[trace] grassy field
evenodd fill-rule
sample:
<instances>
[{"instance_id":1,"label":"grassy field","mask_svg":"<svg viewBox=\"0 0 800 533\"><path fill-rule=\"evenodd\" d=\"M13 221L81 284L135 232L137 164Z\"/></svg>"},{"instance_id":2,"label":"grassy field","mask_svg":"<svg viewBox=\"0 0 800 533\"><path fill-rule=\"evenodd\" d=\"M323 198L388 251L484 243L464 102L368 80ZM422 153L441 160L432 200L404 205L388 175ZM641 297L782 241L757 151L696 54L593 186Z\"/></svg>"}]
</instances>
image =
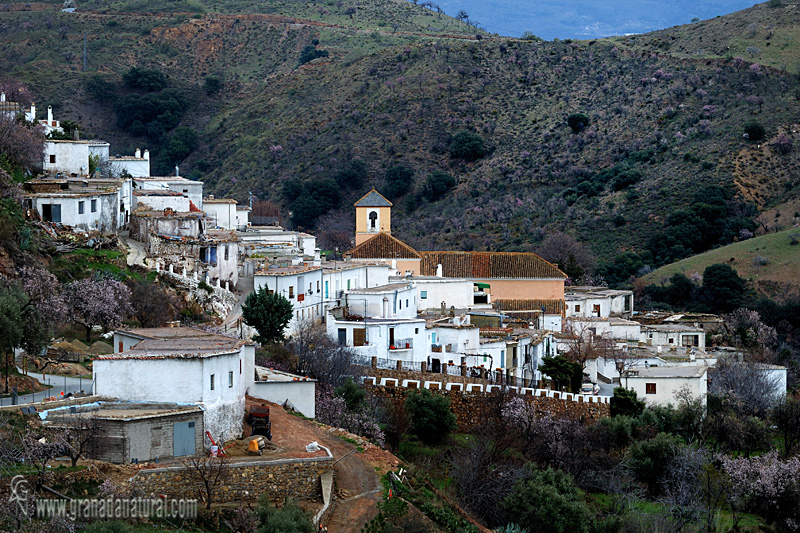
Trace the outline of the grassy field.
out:
<instances>
[{"instance_id":1,"label":"grassy field","mask_svg":"<svg viewBox=\"0 0 800 533\"><path fill-rule=\"evenodd\" d=\"M766 281L785 283L800 284L800 244L793 245L790 243L800 241L800 227L757 237L722 247L664 266L641 278L645 284L666 282L675 273L682 273L688 276L696 272L702 274L704 269L712 264L725 263L736 269L740 276L753 282Z\"/></svg>"}]
</instances>

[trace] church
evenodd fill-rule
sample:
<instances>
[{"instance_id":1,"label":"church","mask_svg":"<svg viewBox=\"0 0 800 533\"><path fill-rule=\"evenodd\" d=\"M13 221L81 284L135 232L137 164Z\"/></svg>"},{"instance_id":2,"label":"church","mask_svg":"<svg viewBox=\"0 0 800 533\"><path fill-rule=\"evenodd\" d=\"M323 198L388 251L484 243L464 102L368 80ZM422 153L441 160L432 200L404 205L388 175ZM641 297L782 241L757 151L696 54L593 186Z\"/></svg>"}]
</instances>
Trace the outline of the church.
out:
<instances>
[{"instance_id":1,"label":"church","mask_svg":"<svg viewBox=\"0 0 800 533\"><path fill-rule=\"evenodd\" d=\"M489 293L493 302L504 301L514 301L539 302L538 308L558 302L563 306L566 275L555 265L546 261L536 254L517 252L418 251L393 236L391 232L391 211L393 204L373 188L372 190L354 204L356 212L355 246L344 255L354 262L367 262L382 261L389 262L402 275L468 279L485 292Z\"/></svg>"}]
</instances>

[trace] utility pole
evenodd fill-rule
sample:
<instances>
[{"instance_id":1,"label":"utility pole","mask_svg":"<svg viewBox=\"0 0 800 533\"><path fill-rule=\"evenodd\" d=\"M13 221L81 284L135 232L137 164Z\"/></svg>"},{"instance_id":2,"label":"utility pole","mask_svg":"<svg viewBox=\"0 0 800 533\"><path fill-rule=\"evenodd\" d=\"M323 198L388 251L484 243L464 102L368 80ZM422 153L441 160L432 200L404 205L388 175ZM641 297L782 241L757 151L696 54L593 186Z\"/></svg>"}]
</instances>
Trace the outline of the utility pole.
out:
<instances>
[{"instance_id":1,"label":"utility pole","mask_svg":"<svg viewBox=\"0 0 800 533\"><path fill-rule=\"evenodd\" d=\"M88 59L87 42L87 38L86 33L84 33L83 46L83 64L82 71L86 73L88 66Z\"/></svg>"}]
</instances>

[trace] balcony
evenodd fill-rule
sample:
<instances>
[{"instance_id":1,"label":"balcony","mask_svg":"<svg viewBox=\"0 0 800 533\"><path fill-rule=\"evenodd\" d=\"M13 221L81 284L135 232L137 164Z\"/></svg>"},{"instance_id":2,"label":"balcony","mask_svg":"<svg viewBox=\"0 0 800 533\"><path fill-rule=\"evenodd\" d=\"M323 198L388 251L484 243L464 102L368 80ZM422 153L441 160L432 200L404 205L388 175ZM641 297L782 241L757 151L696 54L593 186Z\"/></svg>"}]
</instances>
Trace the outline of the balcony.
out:
<instances>
[{"instance_id":1,"label":"balcony","mask_svg":"<svg viewBox=\"0 0 800 533\"><path fill-rule=\"evenodd\" d=\"M413 349L413 338L408 338L406 339L396 339L393 344L390 344L389 349L391 351L409 350Z\"/></svg>"}]
</instances>

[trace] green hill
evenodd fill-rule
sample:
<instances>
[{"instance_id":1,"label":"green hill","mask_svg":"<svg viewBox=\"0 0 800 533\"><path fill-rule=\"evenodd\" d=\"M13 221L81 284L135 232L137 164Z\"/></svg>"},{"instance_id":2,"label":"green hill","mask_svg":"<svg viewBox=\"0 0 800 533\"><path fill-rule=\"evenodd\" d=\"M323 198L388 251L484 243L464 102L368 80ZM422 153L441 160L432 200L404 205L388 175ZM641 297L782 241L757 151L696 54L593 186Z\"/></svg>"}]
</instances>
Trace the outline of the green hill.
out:
<instances>
[{"instance_id":1,"label":"green hill","mask_svg":"<svg viewBox=\"0 0 800 533\"><path fill-rule=\"evenodd\" d=\"M295 224L319 231L324 244L346 246L341 236L352 235L352 204L370 185L394 193L393 232L417 248L533 250L549 231L568 231L590 246L606 262L625 252L631 266L664 262L731 241L760 211L800 197L797 179L800 135L794 129L798 114L795 32L790 10L759 5L728 17L632 38L573 42L536 42L488 35L419 5L397 0L345 3L330 0L243 2L170 2L170 14L144 0L90 5L96 11L59 12L60 4L12 4L0 11L0 58L6 75L28 84L40 105L53 104L59 118L79 121L92 136L108 139L118 154L149 146L157 169L167 173L178 163L183 175L206 182L209 192L246 201L250 191L279 205L285 217L292 210ZM157 70L169 76L167 90L147 94L124 85L121 77L133 66ZM762 59L730 47L750 21L771 33ZM473 158L454 157L453 140L459 131L470 131L484 141L486 150ZM764 129L763 140L743 139L744 125L754 120ZM696 196L717 186L713 214ZM131 116L158 107L158 119L141 125ZM88 70L82 72L83 34L88 42ZM567 123L571 115L586 117L574 130ZM696 48L701 39L713 39L714 47ZM300 66L300 59L321 56Z\"/></svg>"},{"instance_id":2,"label":"green hill","mask_svg":"<svg viewBox=\"0 0 800 533\"><path fill-rule=\"evenodd\" d=\"M702 274L705 268L713 264L724 263L734 268L740 276L752 282L756 288L764 292L771 292L778 288L784 291L786 283L797 287L800 283L800 228L793 228L787 230L752 238L703 253L662 267L642 277L639 281L644 284L655 284L667 283L674 274L679 273L690 276L696 273Z\"/></svg>"}]
</instances>

